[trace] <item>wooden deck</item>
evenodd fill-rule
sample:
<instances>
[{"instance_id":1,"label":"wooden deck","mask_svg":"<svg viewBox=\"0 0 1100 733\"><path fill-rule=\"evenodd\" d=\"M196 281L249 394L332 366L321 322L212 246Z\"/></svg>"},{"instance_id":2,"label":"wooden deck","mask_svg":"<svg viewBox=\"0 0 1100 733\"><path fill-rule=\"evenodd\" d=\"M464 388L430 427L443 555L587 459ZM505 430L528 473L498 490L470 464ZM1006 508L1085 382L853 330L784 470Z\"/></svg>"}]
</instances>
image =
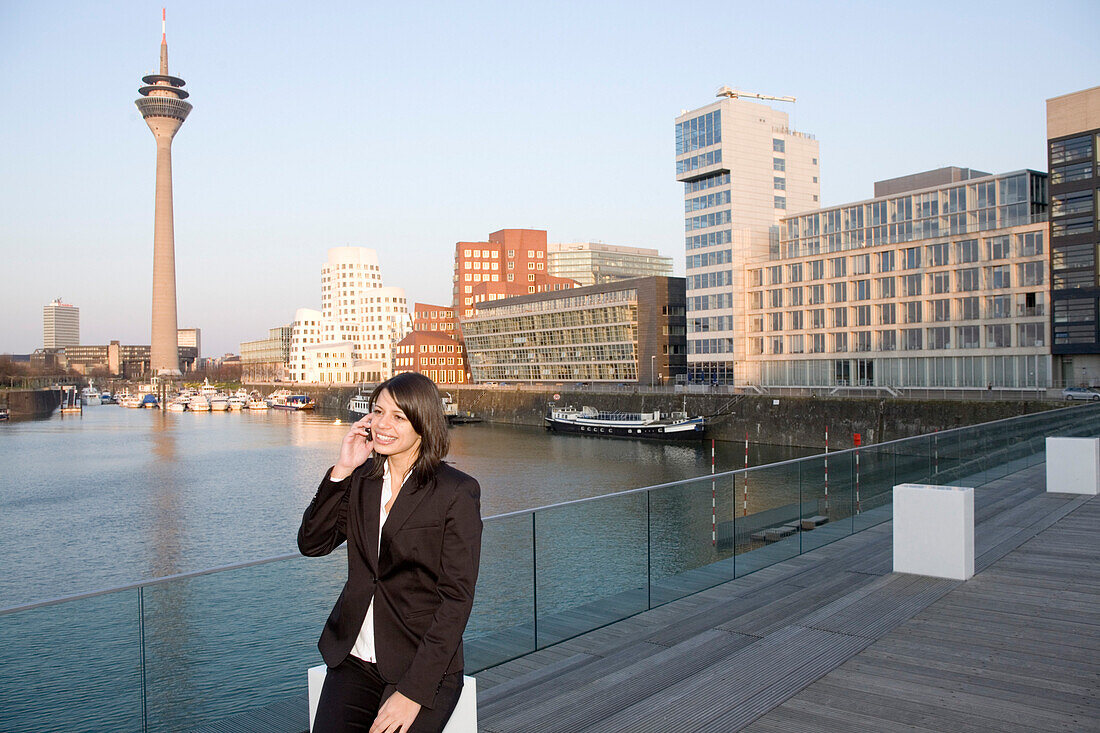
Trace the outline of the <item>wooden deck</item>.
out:
<instances>
[{"instance_id":1,"label":"wooden deck","mask_svg":"<svg viewBox=\"0 0 1100 733\"><path fill-rule=\"evenodd\" d=\"M1100 500L1045 493L1043 464L976 488L976 577L964 583L891 573L891 525L882 525L748 575L479 673L479 728L487 733L726 731L945 730L1100 730Z\"/></svg>"}]
</instances>

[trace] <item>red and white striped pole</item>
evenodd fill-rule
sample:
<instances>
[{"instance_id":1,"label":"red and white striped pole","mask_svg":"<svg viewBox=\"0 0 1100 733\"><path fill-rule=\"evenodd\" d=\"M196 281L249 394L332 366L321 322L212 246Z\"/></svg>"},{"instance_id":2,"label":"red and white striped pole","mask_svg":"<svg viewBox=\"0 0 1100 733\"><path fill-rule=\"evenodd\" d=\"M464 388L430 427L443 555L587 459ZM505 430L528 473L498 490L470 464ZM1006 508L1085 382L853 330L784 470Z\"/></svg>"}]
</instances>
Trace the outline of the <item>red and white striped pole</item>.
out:
<instances>
[{"instance_id":1,"label":"red and white striped pole","mask_svg":"<svg viewBox=\"0 0 1100 733\"><path fill-rule=\"evenodd\" d=\"M748 479L749 453L748 431L746 431L745 440L744 466L746 470L744 473L743 516L747 516L748 484Z\"/></svg>"},{"instance_id":2,"label":"red and white striped pole","mask_svg":"<svg viewBox=\"0 0 1100 733\"><path fill-rule=\"evenodd\" d=\"M712 495L712 546L716 546L716 492L714 475L715 473L715 439L712 438L711 453Z\"/></svg>"},{"instance_id":3,"label":"red and white striped pole","mask_svg":"<svg viewBox=\"0 0 1100 733\"><path fill-rule=\"evenodd\" d=\"M853 442L855 449L855 487L856 509L856 514L859 514L861 510L859 485L860 487L860 453L859 448L861 445L861 433L855 433Z\"/></svg>"},{"instance_id":4,"label":"red and white striped pole","mask_svg":"<svg viewBox=\"0 0 1100 733\"><path fill-rule=\"evenodd\" d=\"M824 470L824 493L825 509L826 515L828 515L829 507L828 474L828 454L829 448L828 425L825 425L825 447Z\"/></svg>"}]
</instances>

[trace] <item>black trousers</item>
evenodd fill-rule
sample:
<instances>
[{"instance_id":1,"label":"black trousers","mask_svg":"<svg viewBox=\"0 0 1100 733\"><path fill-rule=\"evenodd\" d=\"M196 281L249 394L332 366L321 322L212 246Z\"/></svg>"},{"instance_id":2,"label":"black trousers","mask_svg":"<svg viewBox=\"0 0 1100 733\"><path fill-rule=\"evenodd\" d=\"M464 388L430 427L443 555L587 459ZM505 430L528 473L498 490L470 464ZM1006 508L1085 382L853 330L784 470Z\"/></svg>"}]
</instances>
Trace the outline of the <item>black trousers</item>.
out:
<instances>
[{"instance_id":1,"label":"black trousers","mask_svg":"<svg viewBox=\"0 0 1100 733\"><path fill-rule=\"evenodd\" d=\"M350 655L337 668L329 668L320 696L314 722L313 733L343 733L347 731L368 731L373 722L382 703L396 689L381 678L376 665ZM401 733L441 733L457 704L463 684L461 672L444 676L433 708L421 708L411 727Z\"/></svg>"}]
</instances>

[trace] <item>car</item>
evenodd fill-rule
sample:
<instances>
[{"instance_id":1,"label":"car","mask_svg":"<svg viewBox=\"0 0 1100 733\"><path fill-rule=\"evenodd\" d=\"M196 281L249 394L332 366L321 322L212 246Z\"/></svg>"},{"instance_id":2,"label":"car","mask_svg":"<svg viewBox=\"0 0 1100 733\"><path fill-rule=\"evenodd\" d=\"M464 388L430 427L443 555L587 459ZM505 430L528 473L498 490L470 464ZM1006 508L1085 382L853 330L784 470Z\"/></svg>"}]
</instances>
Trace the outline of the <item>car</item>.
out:
<instances>
[{"instance_id":1,"label":"car","mask_svg":"<svg viewBox=\"0 0 1100 733\"><path fill-rule=\"evenodd\" d=\"M1079 400L1090 401L1100 401L1100 393L1094 389L1086 387L1068 387L1062 390L1062 399L1069 401Z\"/></svg>"}]
</instances>

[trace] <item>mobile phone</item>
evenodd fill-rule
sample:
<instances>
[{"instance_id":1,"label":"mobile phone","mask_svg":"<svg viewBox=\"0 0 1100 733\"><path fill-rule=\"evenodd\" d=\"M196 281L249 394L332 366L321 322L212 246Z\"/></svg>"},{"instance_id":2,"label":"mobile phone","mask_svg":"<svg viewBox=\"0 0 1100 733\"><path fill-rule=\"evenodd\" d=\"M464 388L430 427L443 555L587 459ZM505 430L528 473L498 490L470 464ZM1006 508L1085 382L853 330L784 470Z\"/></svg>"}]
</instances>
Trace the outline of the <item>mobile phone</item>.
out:
<instances>
[{"instance_id":1,"label":"mobile phone","mask_svg":"<svg viewBox=\"0 0 1100 733\"><path fill-rule=\"evenodd\" d=\"M373 440L372 433L370 427L366 428L366 439L368 442Z\"/></svg>"}]
</instances>

